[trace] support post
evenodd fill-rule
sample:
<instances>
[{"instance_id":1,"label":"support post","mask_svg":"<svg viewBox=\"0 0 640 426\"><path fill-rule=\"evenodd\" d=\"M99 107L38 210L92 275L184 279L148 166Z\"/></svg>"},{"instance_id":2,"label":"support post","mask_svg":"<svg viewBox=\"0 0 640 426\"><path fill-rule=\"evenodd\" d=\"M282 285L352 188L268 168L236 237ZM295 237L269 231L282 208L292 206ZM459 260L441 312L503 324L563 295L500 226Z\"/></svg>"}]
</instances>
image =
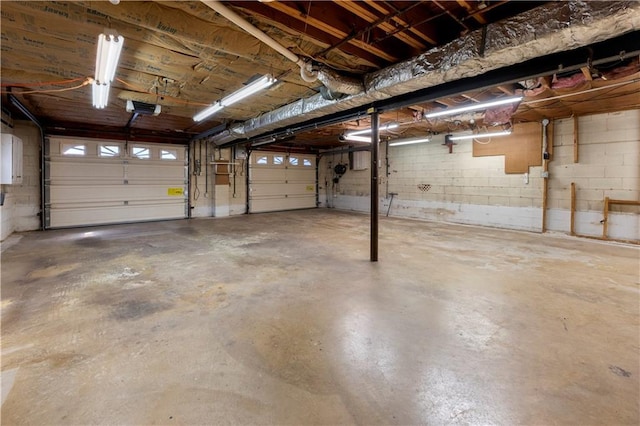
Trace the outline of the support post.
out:
<instances>
[{"instance_id":1,"label":"support post","mask_svg":"<svg viewBox=\"0 0 640 426\"><path fill-rule=\"evenodd\" d=\"M379 117L378 112L372 108L368 111L371 115L371 178L370 201L371 222L370 241L370 261L374 262L378 261L378 197L378 166L379 144Z\"/></svg>"},{"instance_id":2,"label":"support post","mask_svg":"<svg viewBox=\"0 0 640 426\"><path fill-rule=\"evenodd\" d=\"M570 214L570 235L575 236L575 223L576 201L576 187L575 182L571 182L571 202L570 209L571 207Z\"/></svg>"},{"instance_id":3,"label":"support post","mask_svg":"<svg viewBox=\"0 0 640 426\"><path fill-rule=\"evenodd\" d=\"M610 200L608 196L604 198L603 219L603 234L602 238L607 240L608 228L608 216Z\"/></svg>"},{"instance_id":4,"label":"support post","mask_svg":"<svg viewBox=\"0 0 640 426\"><path fill-rule=\"evenodd\" d=\"M579 160L579 118L578 116L574 116L573 121L574 119L574 130L573 151L573 162L578 164Z\"/></svg>"}]
</instances>

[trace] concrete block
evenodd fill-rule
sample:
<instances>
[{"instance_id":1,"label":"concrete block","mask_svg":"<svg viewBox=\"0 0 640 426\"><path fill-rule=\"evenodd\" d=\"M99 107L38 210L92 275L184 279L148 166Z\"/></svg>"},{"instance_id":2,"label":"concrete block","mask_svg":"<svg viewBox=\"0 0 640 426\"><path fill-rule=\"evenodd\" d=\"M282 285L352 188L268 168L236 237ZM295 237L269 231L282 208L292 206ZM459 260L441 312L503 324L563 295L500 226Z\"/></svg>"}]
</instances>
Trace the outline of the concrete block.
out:
<instances>
[{"instance_id":1,"label":"concrete block","mask_svg":"<svg viewBox=\"0 0 640 426\"><path fill-rule=\"evenodd\" d=\"M639 190L640 188L640 178L623 178L622 181L622 185L621 189L634 190Z\"/></svg>"},{"instance_id":2,"label":"concrete block","mask_svg":"<svg viewBox=\"0 0 640 426\"><path fill-rule=\"evenodd\" d=\"M637 152L624 153L623 156L623 165L636 167L640 166L640 146Z\"/></svg>"},{"instance_id":3,"label":"concrete block","mask_svg":"<svg viewBox=\"0 0 640 426\"><path fill-rule=\"evenodd\" d=\"M637 138L640 139L640 110L631 110L611 113L598 116L604 118L607 131L608 130L612 130L623 129L631 131L631 132L636 131Z\"/></svg>"},{"instance_id":4,"label":"concrete block","mask_svg":"<svg viewBox=\"0 0 640 426\"><path fill-rule=\"evenodd\" d=\"M617 164L618 165L605 166L605 177L610 177L615 178L613 177L632 178L640 178L640 171L638 167L632 166L628 166Z\"/></svg>"},{"instance_id":5,"label":"concrete block","mask_svg":"<svg viewBox=\"0 0 640 426\"><path fill-rule=\"evenodd\" d=\"M588 188L595 189L612 190L617 189L622 187L622 178L592 178L588 179Z\"/></svg>"}]
</instances>

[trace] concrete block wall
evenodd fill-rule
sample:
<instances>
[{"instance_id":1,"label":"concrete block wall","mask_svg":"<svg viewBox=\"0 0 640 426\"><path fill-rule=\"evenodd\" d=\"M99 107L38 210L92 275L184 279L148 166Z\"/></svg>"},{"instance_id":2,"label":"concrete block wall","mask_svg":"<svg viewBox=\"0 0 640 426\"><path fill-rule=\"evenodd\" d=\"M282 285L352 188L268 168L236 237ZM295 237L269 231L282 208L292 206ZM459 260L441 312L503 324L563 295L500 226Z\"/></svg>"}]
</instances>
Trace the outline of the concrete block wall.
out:
<instances>
[{"instance_id":1,"label":"concrete block wall","mask_svg":"<svg viewBox=\"0 0 640 426\"><path fill-rule=\"evenodd\" d=\"M380 189L380 213L386 215L391 199L387 194L395 193L389 212L390 216L407 217L439 221L535 231L542 230L542 188L541 167L531 167L526 180L523 174L506 175L504 171L504 156L472 157L472 141L459 141L453 148L453 153L449 154L447 147L443 146L445 135L437 135L428 143L389 147L389 176L385 176L385 144L381 145ZM334 189L329 205L336 208L360 211L369 211L370 170L362 171L348 170ZM340 155L324 157L321 163L320 183L324 183L325 176L332 174L329 165L340 161ZM320 199L323 207L327 205L321 189Z\"/></svg>"},{"instance_id":2,"label":"concrete block wall","mask_svg":"<svg viewBox=\"0 0 640 426\"><path fill-rule=\"evenodd\" d=\"M39 164L41 135L39 129L29 121L15 121L12 128L4 124L2 126L2 133L12 133L23 141L23 177L22 184L14 185L2 185L2 191L5 195L4 205L0 207L0 241L5 239L14 232L36 230L40 228L40 168Z\"/></svg>"},{"instance_id":3,"label":"concrete block wall","mask_svg":"<svg viewBox=\"0 0 640 426\"><path fill-rule=\"evenodd\" d=\"M191 170L189 195L192 208L191 213L192 217L214 217L244 214L246 210L246 160L232 160L232 150L228 148L220 150L209 144L209 150L205 149L205 142L202 142L202 149L200 149L200 142L196 142L190 146L190 170ZM236 171L230 175L229 184L221 185L215 185L215 168L210 163L212 158L222 162L237 162ZM198 175L193 175L195 159L200 159L202 172ZM209 154L208 160L206 156L207 150ZM208 168L208 175L205 169Z\"/></svg>"},{"instance_id":4,"label":"concrete block wall","mask_svg":"<svg viewBox=\"0 0 640 426\"><path fill-rule=\"evenodd\" d=\"M554 128L554 154L549 166L550 175L548 205L548 229L568 233L570 228L571 182L576 184L575 232L580 235L603 236L603 216L604 198L628 200L640 200L640 109L620 112L578 117L578 162L574 164L574 119L556 120ZM610 210L608 224L608 236L615 239L632 240L640 240L640 207L613 205Z\"/></svg>"}]
</instances>

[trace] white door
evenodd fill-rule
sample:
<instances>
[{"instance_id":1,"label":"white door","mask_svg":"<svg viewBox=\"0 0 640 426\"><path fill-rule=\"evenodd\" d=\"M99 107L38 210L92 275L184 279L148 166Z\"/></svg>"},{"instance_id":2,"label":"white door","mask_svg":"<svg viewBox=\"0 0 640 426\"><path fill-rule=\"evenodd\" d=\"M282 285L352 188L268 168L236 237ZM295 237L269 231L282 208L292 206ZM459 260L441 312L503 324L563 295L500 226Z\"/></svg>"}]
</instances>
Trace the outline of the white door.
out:
<instances>
[{"instance_id":1,"label":"white door","mask_svg":"<svg viewBox=\"0 0 640 426\"><path fill-rule=\"evenodd\" d=\"M250 213L312 208L316 208L316 159L315 155L303 154L268 152L256 152L251 152L249 174L250 179L249 208Z\"/></svg>"},{"instance_id":2,"label":"white door","mask_svg":"<svg viewBox=\"0 0 640 426\"><path fill-rule=\"evenodd\" d=\"M51 137L48 144L45 178L45 222L47 228L185 218L188 213L186 187L187 178L186 147L178 145L165 145L146 143Z\"/></svg>"}]
</instances>

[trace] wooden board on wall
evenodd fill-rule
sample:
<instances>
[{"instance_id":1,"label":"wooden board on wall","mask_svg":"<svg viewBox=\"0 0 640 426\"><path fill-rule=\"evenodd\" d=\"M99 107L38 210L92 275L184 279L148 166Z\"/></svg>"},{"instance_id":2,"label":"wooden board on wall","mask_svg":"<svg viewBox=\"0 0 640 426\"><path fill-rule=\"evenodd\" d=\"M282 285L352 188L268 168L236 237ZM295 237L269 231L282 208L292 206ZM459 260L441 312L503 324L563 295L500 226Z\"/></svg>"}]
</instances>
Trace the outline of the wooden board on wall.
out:
<instances>
[{"instance_id":1,"label":"wooden board on wall","mask_svg":"<svg viewBox=\"0 0 640 426\"><path fill-rule=\"evenodd\" d=\"M530 166L542 166L542 125L537 122L516 124L513 128L513 133L508 136L491 138L489 143L479 143L474 140L473 145L473 157L505 155L505 174L514 174L527 173Z\"/></svg>"}]
</instances>

